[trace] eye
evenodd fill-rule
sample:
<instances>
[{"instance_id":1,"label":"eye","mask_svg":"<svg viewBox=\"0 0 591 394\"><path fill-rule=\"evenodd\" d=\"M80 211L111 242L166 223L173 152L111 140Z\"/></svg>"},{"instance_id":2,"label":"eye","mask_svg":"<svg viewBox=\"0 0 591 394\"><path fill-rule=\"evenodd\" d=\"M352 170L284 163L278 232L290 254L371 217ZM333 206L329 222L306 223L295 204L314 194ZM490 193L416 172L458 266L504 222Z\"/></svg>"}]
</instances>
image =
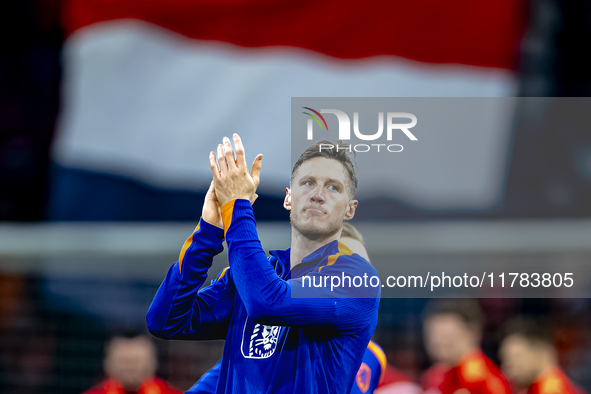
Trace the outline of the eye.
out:
<instances>
[{"instance_id":1,"label":"eye","mask_svg":"<svg viewBox=\"0 0 591 394\"><path fill-rule=\"evenodd\" d=\"M314 183L310 180L307 181L306 182L305 180L304 185L309 186L314 186Z\"/></svg>"},{"instance_id":2,"label":"eye","mask_svg":"<svg viewBox=\"0 0 591 394\"><path fill-rule=\"evenodd\" d=\"M333 191L339 191L339 187L336 185L329 185L329 189Z\"/></svg>"}]
</instances>

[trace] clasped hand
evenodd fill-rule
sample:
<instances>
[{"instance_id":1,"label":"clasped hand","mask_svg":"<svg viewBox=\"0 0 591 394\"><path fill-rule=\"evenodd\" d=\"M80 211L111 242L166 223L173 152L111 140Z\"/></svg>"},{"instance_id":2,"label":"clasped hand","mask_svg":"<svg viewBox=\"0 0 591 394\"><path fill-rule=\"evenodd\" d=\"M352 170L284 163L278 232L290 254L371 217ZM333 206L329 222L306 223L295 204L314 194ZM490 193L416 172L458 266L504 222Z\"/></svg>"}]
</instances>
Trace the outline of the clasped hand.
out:
<instances>
[{"instance_id":1,"label":"clasped hand","mask_svg":"<svg viewBox=\"0 0 591 394\"><path fill-rule=\"evenodd\" d=\"M262 166L262 154L257 155L253 163L251 171L249 172L246 164L244 147L238 134L233 134L235 153L228 137L223 137L223 145L219 144L217 148L217 164L216 161L216 154L212 151L209 156L210 167L213 175L213 180L207 193L205 199L202 216L205 221L218 227L223 228L220 211L220 207L226 203L235 199L246 199L253 203L258 196L256 192L260 179L260 173Z\"/></svg>"}]
</instances>

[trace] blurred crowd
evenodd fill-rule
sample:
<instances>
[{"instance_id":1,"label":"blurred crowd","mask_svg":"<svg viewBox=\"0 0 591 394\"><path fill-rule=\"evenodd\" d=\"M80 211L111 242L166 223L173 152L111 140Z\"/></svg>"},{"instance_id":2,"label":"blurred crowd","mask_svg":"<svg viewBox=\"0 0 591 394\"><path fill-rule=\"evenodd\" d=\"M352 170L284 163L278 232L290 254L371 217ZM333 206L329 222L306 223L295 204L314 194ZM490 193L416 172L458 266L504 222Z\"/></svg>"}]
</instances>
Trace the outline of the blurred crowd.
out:
<instances>
[{"instance_id":1,"label":"blurred crowd","mask_svg":"<svg viewBox=\"0 0 591 394\"><path fill-rule=\"evenodd\" d=\"M495 385L508 383L511 391L516 393L531 388L531 393L537 393L540 385L549 376L563 382L572 382L572 394L591 390L591 380L588 372L591 368L591 306L586 299L433 299L383 299L380 306L379 324L373 339L384 349L388 363L380 393L396 393L396 387L409 387L410 382L423 390L435 389L452 393L464 383L472 393L496 393ZM149 388L155 385L161 390L186 390L220 359L224 342L183 342L158 340L146 334L144 322L110 321L92 314L57 308L48 302L43 278L27 275L1 274L0 282L0 391L4 393L81 393L94 388L90 393L109 392L127 392L150 393ZM154 293L159 283L143 284L127 284L139 292ZM145 304L136 307L146 311L150 300L146 299ZM470 384L470 371L475 374Z\"/></svg>"}]
</instances>

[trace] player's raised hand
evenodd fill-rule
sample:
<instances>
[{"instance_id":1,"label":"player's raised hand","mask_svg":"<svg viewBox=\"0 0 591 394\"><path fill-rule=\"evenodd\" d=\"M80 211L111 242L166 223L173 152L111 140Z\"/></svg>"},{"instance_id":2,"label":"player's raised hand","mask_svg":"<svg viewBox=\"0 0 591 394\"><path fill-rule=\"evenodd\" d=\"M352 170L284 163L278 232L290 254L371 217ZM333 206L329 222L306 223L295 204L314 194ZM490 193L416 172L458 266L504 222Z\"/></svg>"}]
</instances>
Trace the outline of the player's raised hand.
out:
<instances>
[{"instance_id":1,"label":"player's raised hand","mask_svg":"<svg viewBox=\"0 0 591 394\"><path fill-rule=\"evenodd\" d=\"M244 147L238 134L234 134L233 138L236 151L236 157L230 141L226 136L223 140L223 145L218 145L217 152L217 164L215 154L211 151L209 159L214 181L215 193L220 206L231 200L238 199L249 199L253 204L257 197L256 190L260 181L260 173L262 166L262 154L257 155L253 163L251 171L249 172L246 164Z\"/></svg>"},{"instance_id":2,"label":"player's raised hand","mask_svg":"<svg viewBox=\"0 0 591 394\"><path fill-rule=\"evenodd\" d=\"M214 182L212 181L206 194L202 211L202 219L206 222L219 228L223 228L223 224L221 214L221 208L217 200L214 187Z\"/></svg>"}]
</instances>

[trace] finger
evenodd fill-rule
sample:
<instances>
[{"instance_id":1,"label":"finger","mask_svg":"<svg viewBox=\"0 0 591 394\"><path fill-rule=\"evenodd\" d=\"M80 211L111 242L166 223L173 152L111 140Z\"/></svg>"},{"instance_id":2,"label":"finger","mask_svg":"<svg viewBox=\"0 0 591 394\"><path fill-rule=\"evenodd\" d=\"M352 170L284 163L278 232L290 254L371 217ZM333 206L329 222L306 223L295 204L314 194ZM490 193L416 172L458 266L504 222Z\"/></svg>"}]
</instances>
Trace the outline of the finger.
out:
<instances>
[{"instance_id":1,"label":"finger","mask_svg":"<svg viewBox=\"0 0 591 394\"><path fill-rule=\"evenodd\" d=\"M209 156L210 167L211 169L214 181L219 181L220 176L220 172L219 171L218 166L215 160L216 157L214 152L212 151ZM212 180L212 184L213 186L213 182Z\"/></svg>"},{"instance_id":2,"label":"finger","mask_svg":"<svg viewBox=\"0 0 591 394\"><path fill-rule=\"evenodd\" d=\"M243 168L246 169L247 167L245 157L245 151L240 136L236 133L234 133L233 136L234 144L236 152L236 163L237 167Z\"/></svg>"},{"instance_id":3,"label":"finger","mask_svg":"<svg viewBox=\"0 0 591 394\"><path fill-rule=\"evenodd\" d=\"M219 144L217 148L217 157L220 169L220 174L224 176L227 172L228 168L226 157L224 155L223 148L221 144Z\"/></svg>"},{"instance_id":4,"label":"finger","mask_svg":"<svg viewBox=\"0 0 591 394\"><path fill-rule=\"evenodd\" d=\"M252 167L251 174L251 176L255 184L255 187L258 187L260 180L260 174L262 166L262 160L263 156L264 155L260 154L255 157Z\"/></svg>"},{"instance_id":5,"label":"finger","mask_svg":"<svg viewBox=\"0 0 591 394\"><path fill-rule=\"evenodd\" d=\"M226 137L223 138L224 150L224 156L225 154L228 170L232 170L236 169L236 164L234 155L234 151L231 144L230 140Z\"/></svg>"}]
</instances>

